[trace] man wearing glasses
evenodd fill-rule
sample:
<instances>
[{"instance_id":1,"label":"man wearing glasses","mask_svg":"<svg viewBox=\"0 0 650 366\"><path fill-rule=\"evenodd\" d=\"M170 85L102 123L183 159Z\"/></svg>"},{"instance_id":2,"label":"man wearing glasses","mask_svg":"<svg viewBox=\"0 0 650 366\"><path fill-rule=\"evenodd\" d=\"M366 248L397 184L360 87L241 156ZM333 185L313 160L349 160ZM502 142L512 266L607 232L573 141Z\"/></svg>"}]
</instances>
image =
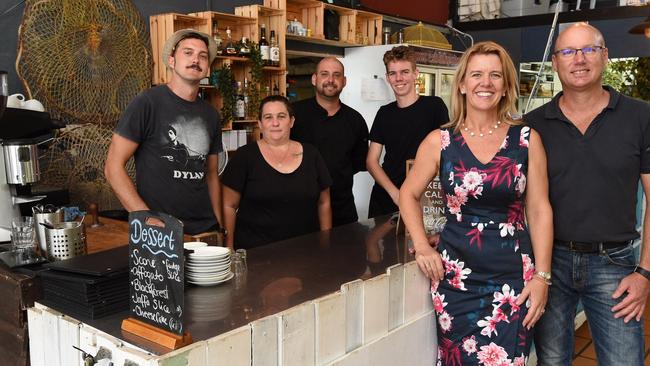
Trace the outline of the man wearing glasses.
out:
<instances>
[{"instance_id":1,"label":"man wearing glasses","mask_svg":"<svg viewBox=\"0 0 650 366\"><path fill-rule=\"evenodd\" d=\"M627 97L602 84L602 74L608 59L608 52L601 32L586 23L579 23L570 26L557 37L552 62L564 89L550 102L526 115L525 120L541 135L547 154L550 198L554 213L554 245L552 267L552 280L547 307L535 330L535 345L540 365L571 365L574 347L574 320L578 300L583 304L594 342L599 365L643 365L643 329L641 319L650 289L650 251L643 245L640 260L637 264L631 243L640 236L635 229L635 210L639 178L647 198L650 193L650 104ZM650 211L646 211L643 221L643 243L650 241Z\"/></svg>"}]
</instances>

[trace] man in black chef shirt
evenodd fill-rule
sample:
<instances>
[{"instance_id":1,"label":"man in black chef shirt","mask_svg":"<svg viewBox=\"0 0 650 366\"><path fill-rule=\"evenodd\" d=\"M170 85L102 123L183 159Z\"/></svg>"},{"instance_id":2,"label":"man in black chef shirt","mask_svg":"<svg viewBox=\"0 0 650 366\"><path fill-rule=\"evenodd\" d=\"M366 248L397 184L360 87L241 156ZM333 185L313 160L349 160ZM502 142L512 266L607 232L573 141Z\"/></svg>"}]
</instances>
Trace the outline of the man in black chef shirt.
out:
<instances>
[{"instance_id":1,"label":"man in black chef shirt","mask_svg":"<svg viewBox=\"0 0 650 366\"><path fill-rule=\"evenodd\" d=\"M368 149L368 128L361 114L340 101L339 96L346 83L346 79L344 75L344 67L340 61L333 57L326 57L319 62L312 77L312 83L315 87L316 97L293 103L295 114L295 122L291 132L291 138L297 141L312 144L318 149L324 159L333 180L331 188L331 201L333 226L356 222L358 218L352 190L354 173L365 170L365 160Z\"/></svg>"}]
</instances>

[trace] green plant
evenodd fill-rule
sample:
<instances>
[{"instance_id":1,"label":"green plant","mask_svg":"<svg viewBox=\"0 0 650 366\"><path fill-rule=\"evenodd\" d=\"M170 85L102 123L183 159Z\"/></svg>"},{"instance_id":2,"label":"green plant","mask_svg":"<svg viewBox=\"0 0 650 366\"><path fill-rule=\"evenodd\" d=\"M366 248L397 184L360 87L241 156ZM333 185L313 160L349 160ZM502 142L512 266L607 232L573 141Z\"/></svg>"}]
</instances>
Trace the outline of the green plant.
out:
<instances>
[{"instance_id":1,"label":"green plant","mask_svg":"<svg viewBox=\"0 0 650 366\"><path fill-rule=\"evenodd\" d=\"M610 60L605 69L603 75L603 83L610 86L619 91L630 95L630 89L633 79L633 73L636 63L636 59L629 58L631 59L624 59Z\"/></svg>"},{"instance_id":2,"label":"green plant","mask_svg":"<svg viewBox=\"0 0 650 366\"><path fill-rule=\"evenodd\" d=\"M250 56L251 64L251 79L247 86L247 90L246 91L248 96L247 115L249 116L257 116L258 111L261 100L261 95L260 88L262 83L263 71L263 63L259 47L257 43L253 43L251 47L251 52Z\"/></svg>"},{"instance_id":3,"label":"green plant","mask_svg":"<svg viewBox=\"0 0 650 366\"><path fill-rule=\"evenodd\" d=\"M610 85L623 93L635 98L650 101L650 58L647 57L631 58L616 60L610 60L604 74L603 80L605 84Z\"/></svg>"},{"instance_id":4,"label":"green plant","mask_svg":"<svg viewBox=\"0 0 650 366\"><path fill-rule=\"evenodd\" d=\"M234 83L235 83L233 74L229 64L223 63L219 71L217 88L221 94L222 102L221 112L222 124L225 125L229 124L234 118L234 109L236 94Z\"/></svg>"}]
</instances>

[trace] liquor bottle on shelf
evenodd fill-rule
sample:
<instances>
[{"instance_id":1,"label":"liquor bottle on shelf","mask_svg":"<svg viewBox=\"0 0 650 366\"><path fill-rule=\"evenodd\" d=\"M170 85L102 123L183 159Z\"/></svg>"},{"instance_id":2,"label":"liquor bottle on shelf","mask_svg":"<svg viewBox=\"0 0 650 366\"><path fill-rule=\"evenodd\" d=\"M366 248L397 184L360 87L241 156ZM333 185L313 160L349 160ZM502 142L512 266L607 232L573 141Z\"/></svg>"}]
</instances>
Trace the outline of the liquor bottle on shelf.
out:
<instances>
[{"instance_id":1,"label":"liquor bottle on shelf","mask_svg":"<svg viewBox=\"0 0 650 366\"><path fill-rule=\"evenodd\" d=\"M230 56L236 56L238 52L237 53L237 48L235 44L232 39L232 35L229 26L226 30L227 36L227 42L225 48L225 55Z\"/></svg>"},{"instance_id":2,"label":"liquor bottle on shelf","mask_svg":"<svg viewBox=\"0 0 650 366\"><path fill-rule=\"evenodd\" d=\"M239 56L242 57L250 57L251 51L250 44L249 46L247 37L242 37L241 44L240 42L239 49Z\"/></svg>"},{"instance_id":3,"label":"liquor bottle on shelf","mask_svg":"<svg viewBox=\"0 0 650 366\"><path fill-rule=\"evenodd\" d=\"M243 88L243 92L245 107L247 111L249 107L249 98L248 93L250 85L249 80L248 82L247 76L244 80Z\"/></svg>"},{"instance_id":4,"label":"liquor bottle on shelf","mask_svg":"<svg viewBox=\"0 0 650 366\"><path fill-rule=\"evenodd\" d=\"M273 89L273 93L271 94L276 95L280 95L280 91L277 83L278 82L274 83Z\"/></svg>"},{"instance_id":5,"label":"liquor bottle on shelf","mask_svg":"<svg viewBox=\"0 0 650 366\"><path fill-rule=\"evenodd\" d=\"M217 55L222 55L223 53L222 40L219 33L217 21L214 21L213 26L212 35L217 47Z\"/></svg>"},{"instance_id":6,"label":"liquor bottle on shelf","mask_svg":"<svg viewBox=\"0 0 650 366\"><path fill-rule=\"evenodd\" d=\"M270 55L269 44L266 38L266 28L265 24L261 24L260 39L259 44L262 61L264 66L269 66L271 61L270 60Z\"/></svg>"},{"instance_id":7,"label":"liquor bottle on shelf","mask_svg":"<svg viewBox=\"0 0 650 366\"><path fill-rule=\"evenodd\" d=\"M245 119L246 115L246 107L244 94L241 81L237 81L237 93L235 107L235 117L238 119Z\"/></svg>"},{"instance_id":8,"label":"liquor bottle on shelf","mask_svg":"<svg viewBox=\"0 0 650 366\"><path fill-rule=\"evenodd\" d=\"M271 29L270 38L270 48L269 46L270 56L271 66L276 66L276 67L280 65L280 50L276 40L275 31Z\"/></svg>"}]
</instances>

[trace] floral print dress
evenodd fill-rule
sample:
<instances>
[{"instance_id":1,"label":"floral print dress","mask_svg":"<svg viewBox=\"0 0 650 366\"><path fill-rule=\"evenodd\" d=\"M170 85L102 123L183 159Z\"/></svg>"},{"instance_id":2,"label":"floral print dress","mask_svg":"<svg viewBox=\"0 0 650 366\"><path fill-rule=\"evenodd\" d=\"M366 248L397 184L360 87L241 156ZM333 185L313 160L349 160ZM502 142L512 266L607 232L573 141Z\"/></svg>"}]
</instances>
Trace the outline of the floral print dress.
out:
<instances>
[{"instance_id":1,"label":"floral print dress","mask_svg":"<svg viewBox=\"0 0 650 366\"><path fill-rule=\"evenodd\" d=\"M528 303L519 306L515 303L525 284L533 278L534 270L531 242L524 218L524 205L528 156L529 126L511 126L498 152L487 164L481 163L472 153L461 134L448 129L441 129L441 146L440 179L445 195L447 223L441 235L437 250L441 255L445 270L445 279L432 283L432 296L437 319L438 353L438 365L484 365L489 366L526 365L532 334L522 324L528 309Z\"/></svg>"}]
</instances>

